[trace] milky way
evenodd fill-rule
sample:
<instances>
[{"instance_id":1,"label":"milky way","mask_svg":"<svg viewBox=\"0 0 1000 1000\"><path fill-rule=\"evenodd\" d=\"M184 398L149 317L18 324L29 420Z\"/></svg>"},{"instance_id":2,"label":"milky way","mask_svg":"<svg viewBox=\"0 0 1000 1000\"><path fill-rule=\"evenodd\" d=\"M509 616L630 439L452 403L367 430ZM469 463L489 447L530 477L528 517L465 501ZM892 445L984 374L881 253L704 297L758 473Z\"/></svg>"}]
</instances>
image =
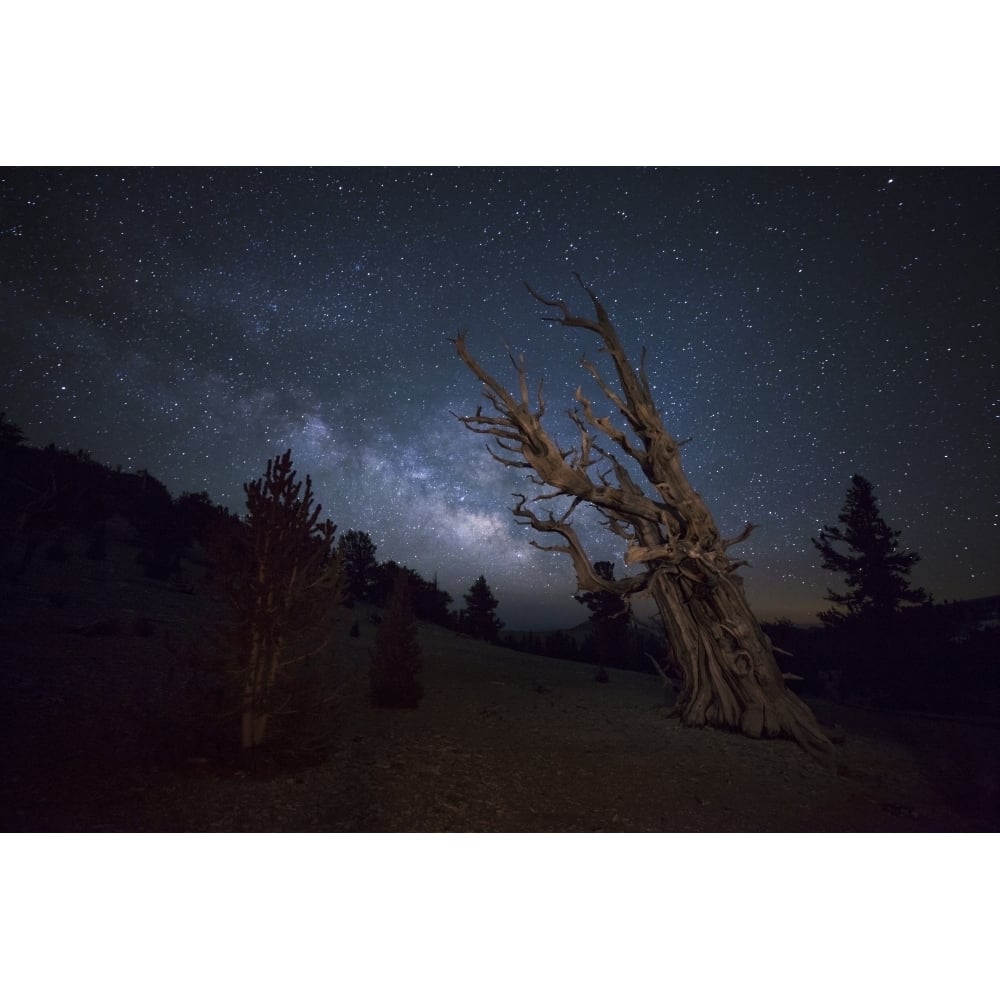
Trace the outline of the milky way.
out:
<instances>
[{"instance_id":1,"label":"milky way","mask_svg":"<svg viewBox=\"0 0 1000 1000\"><path fill-rule=\"evenodd\" d=\"M152 471L174 493L203 490L235 511L243 508L240 484L261 474L268 458L288 447L336 524L369 532L382 559L394 559L438 580L457 599L482 572L500 600L499 614L512 626L566 625L582 619L568 559L529 547L530 532L510 517L511 493L527 490L522 473L499 466L453 416L475 412L480 389L449 341L461 329L485 367L508 379L507 347L524 355L532 378L543 378L553 425L569 444L571 391L589 380L578 359L599 356L585 336L544 324L523 282L588 309L571 275L577 270L605 302L633 359L646 345L648 373L668 430L683 439L685 469L727 535L749 520L760 526L739 551L752 604L762 616L809 620L835 580L822 570L809 538L837 517L854 471L873 481L885 518L923 558L912 578L942 600L1000 592L1000 476L995 445L1000 417L1000 188L997 171L896 169L780 170L476 169L156 170L7 170L0 178L0 405L34 443L87 449L102 463ZM620 559L620 548L593 520L586 535L593 559Z\"/></svg>"}]
</instances>

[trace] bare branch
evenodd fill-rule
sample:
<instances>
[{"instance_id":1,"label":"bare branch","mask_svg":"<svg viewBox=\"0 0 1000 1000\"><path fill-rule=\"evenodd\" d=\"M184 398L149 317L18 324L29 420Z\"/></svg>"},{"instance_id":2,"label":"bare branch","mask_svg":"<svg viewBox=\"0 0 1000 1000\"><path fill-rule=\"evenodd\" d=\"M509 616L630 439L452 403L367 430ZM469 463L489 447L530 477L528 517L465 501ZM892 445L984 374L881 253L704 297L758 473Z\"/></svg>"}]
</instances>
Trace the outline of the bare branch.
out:
<instances>
[{"instance_id":1,"label":"bare branch","mask_svg":"<svg viewBox=\"0 0 1000 1000\"><path fill-rule=\"evenodd\" d=\"M526 469L531 468L529 463L504 458L503 456L499 455L487 446L486 450L494 460L507 467L514 468L521 468Z\"/></svg>"},{"instance_id":2,"label":"bare branch","mask_svg":"<svg viewBox=\"0 0 1000 1000\"><path fill-rule=\"evenodd\" d=\"M618 428L607 418L598 417L593 410L592 404L582 391L582 387L578 387L574 394L574 399L581 405L583 412L583 419L591 426L600 430L626 453L630 457L643 467L648 457L643 450L634 448L625 433Z\"/></svg>"},{"instance_id":3,"label":"bare branch","mask_svg":"<svg viewBox=\"0 0 1000 1000\"><path fill-rule=\"evenodd\" d=\"M604 526L615 535L622 538L630 544L635 538L635 530L626 523L608 515L604 522Z\"/></svg>"},{"instance_id":4,"label":"bare branch","mask_svg":"<svg viewBox=\"0 0 1000 1000\"><path fill-rule=\"evenodd\" d=\"M542 427L538 414L531 411L523 382L520 402L478 363L468 351L463 334L454 339L457 353L486 387L485 395L497 411L495 416L478 415L457 418L474 432L490 434L511 445L538 476L541 481L569 495L576 496L627 521L636 519L657 521L661 516L661 506L637 489L633 491L594 482L587 473L589 461L571 463L566 460L573 451L561 449ZM585 437L583 441L584 457L589 447L594 447L591 439Z\"/></svg>"},{"instance_id":5,"label":"bare branch","mask_svg":"<svg viewBox=\"0 0 1000 1000\"><path fill-rule=\"evenodd\" d=\"M670 679L660 665L656 658L651 653L646 653L663 682L665 687L672 687L674 686Z\"/></svg>"},{"instance_id":6,"label":"bare branch","mask_svg":"<svg viewBox=\"0 0 1000 1000\"><path fill-rule=\"evenodd\" d=\"M727 549L746 540L749 536L758 526L748 522L738 535L730 539L726 539L721 542L722 549Z\"/></svg>"},{"instance_id":7,"label":"bare branch","mask_svg":"<svg viewBox=\"0 0 1000 1000\"><path fill-rule=\"evenodd\" d=\"M514 494L519 503L511 510L515 517L528 524L535 530L544 533L556 533L568 543L562 546L544 546L533 540L531 544L536 548L568 554L572 560L577 577L579 590L588 592L607 591L621 595L634 594L646 588L651 578L651 573L610 581L598 576L593 569L593 565L574 529L568 521L568 515L576 505L575 502L561 518L556 518L550 511L544 520L526 506L527 500L524 495Z\"/></svg>"}]
</instances>

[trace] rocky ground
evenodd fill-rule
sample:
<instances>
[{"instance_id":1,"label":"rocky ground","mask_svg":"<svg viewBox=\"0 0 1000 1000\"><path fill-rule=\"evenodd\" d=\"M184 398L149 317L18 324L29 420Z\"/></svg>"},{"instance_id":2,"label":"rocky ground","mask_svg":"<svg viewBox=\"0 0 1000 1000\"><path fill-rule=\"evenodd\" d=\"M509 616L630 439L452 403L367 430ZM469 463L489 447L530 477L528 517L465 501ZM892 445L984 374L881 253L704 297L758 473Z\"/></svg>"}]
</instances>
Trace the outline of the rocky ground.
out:
<instances>
[{"instance_id":1,"label":"rocky ground","mask_svg":"<svg viewBox=\"0 0 1000 1000\"><path fill-rule=\"evenodd\" d=\"M211 629L226 610L198 581L197 567L188 566L188 585L145 579L124 544L104 563L74 555L61 564L38 557L25 578L0 590L0 697L4 715L0 737L0 829L30 831L987 831L998 827L998 720L953 720L811 702L819 718L842 738L836 772L822 767L793 744L685 728L669 716L662 685L655 676L612 671L610 684L597 684L586 665L529 656L421 625L425 696L417 710L374 710L365 699L365 674L374 628L363 608L345 614L336 654L342 686L336 709L323 721L330 743L322 754L259 752L248 759L235 750L237 724L214 711L215 676L200 668ZM360 635L347 632L357 618Z\"/></svg>"}]
</instances>

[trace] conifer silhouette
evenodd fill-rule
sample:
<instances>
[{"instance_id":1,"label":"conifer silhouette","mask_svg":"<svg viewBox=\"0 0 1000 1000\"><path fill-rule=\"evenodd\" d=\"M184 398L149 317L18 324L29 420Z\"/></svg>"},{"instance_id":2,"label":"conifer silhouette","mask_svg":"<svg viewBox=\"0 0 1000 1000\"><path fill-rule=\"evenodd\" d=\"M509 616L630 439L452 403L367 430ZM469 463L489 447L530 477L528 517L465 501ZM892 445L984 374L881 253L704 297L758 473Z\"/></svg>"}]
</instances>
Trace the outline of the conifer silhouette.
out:
<instances>
[{"instance_id":1,"label":"conifer silhouette","mask_svg":"<svg viewBox=\"0 0 1000 1000\"><path fill-rule=\"evenodd\" d=\"M926 592L909 584L908 576L920 557L917 553L899 549L898 542L901 532L890 528L881 516L872 484L861 475L854 474L843 508L837 518L841 526L823 526L818 539L810 539L821 555L823 568L846 576L847 591L839 594L828 587L827 600L840 607L821 612L819 616L826 624L835 625L847 620L885 620L891 618L904 604L921 605L931 602ZM836 549L835 544L846 546L847 552Z\"/></svg>"}]
</instances>

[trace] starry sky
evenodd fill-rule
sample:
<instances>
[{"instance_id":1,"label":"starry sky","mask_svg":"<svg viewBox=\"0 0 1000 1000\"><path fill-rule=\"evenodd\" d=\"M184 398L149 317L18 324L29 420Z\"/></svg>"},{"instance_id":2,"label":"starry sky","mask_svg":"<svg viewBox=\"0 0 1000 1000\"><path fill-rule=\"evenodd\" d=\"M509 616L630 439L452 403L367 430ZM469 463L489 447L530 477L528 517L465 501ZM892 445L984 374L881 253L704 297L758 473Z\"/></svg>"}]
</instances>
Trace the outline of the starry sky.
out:
<instances>
[{"instance_id":1,"label":"starry sky","mask_svg":"<svg viewBox=\"0 0 1000 1000\"><path fill-rule=\"evenodd\" d=\"M599 357L588 335L539 322L546 310L526 294L524 282L585 312L589 305L571 275L577 270L605 303L632 358L646 345L648 373L668 431L685 439L684 467L726 535L750 520L760 527L733 555L751 561L743 576L758 615L813 622L828 586L842 582L821 569L809 538L837 518L853 472L872 480L885 518L923 558L912 578L941 601L1000 593L1000 172L986 168L686 169L476 168L456 169L7 169L0 174L0 405L34 443L87 449L99 462L152 472L174 493L203 490L232 510L243 511L242 483L262 474L268 458L288 448L338 528L367 531L383 559L395 559L438 581L457 600L482 573L500 601L499 614L512 628L566 627L584 619L568 558L530 548L531 531L510 516L511 493L527 489L523 473L501 467L453 416L474 413L481 389L449 343L460 329L486 368L510 380L506 347L525 355L530 376L544 379L552 430L568 445L574 436L565 413L576 385L593 386L578 360ZM578 519L593 559L614 559L622 576L619 541L585 516Z\"/></svg>"}]
</instances>

